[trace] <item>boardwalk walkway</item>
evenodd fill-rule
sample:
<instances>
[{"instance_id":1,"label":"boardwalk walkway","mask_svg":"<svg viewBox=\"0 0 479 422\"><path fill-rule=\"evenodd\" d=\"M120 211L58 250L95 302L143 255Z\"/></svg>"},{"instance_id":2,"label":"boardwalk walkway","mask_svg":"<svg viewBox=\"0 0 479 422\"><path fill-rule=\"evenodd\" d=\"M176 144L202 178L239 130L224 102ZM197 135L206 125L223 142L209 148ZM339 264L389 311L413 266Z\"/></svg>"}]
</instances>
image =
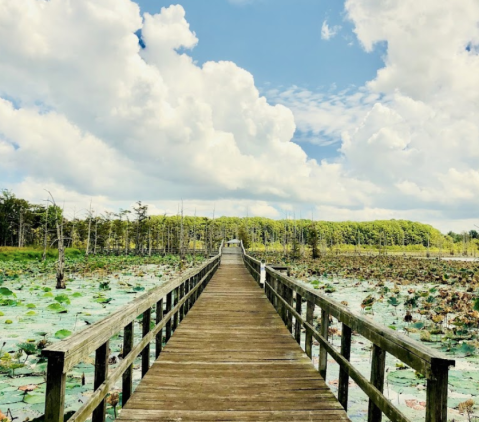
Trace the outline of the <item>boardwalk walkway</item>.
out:
<instances>
[{"instance_id":1,"label":"boardwalk walkway","mask_svg":"<svg viewBox=\"0 0 479 422\"><path fill-rule=\"evenodd\" d=\"M291 336L281 319L262 291L247 271L242 261L239 248L224 248L221 266L207 286L194 306L184 319L156 361L141 382L119 416L120 421L340 421L349 420L343 409L302 350Z\"/></svg>"}]
</instances>

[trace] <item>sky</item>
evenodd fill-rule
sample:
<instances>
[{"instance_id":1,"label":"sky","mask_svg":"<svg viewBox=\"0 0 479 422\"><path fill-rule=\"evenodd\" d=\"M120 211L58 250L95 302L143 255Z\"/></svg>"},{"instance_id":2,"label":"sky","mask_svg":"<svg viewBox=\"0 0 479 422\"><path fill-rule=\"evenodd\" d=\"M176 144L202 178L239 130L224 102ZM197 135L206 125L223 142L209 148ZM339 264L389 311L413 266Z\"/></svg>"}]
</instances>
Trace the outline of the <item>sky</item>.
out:
<instances>
[{"instance_id":1,"label":"sky","mask_svg":"<svg viewBox=\"0 0 479 422\"><path fill-rule=\"evenodd\" d=\"M175 214L182 200L186 213L202 215L255 215L273 218L300 216L324 220L407 219L429 223L444 231L470 230L479 221L479 1L461 0L461 8L449 0L391 0L383 3L372 0L185 0L174 3L162 0L87 0L72 2L65 0L0 0L0 188L12 189L18 196L40 203L49 189L69 214L83 215L91 200L97 212L129 207L139 199L150 205L150 213Z\"/></svg>"}]
</instances>

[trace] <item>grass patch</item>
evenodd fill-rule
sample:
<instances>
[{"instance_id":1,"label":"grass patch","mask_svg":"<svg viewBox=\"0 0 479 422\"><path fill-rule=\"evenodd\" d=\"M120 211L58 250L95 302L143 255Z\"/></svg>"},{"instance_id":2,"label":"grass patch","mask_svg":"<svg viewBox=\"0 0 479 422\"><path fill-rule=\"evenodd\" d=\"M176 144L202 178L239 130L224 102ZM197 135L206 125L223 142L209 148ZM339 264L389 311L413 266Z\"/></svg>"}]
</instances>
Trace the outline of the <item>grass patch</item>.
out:
<instances>
[{"instance_id":1,"label":"grass patch","mask_svg":"<svg viewBox=\"0 0 479 422\"><path fill-rule=\"evenodd\" d=\"M42 258L43 250L39 248L32 248L4 247L0 247L0 261L25 261L36 260L40 261ZM72 248L66 248L65 253L66 257L78 257L83 255L83 252L78 249ZM46 259L58 259L58 249L48 249L46 255Z\"/></svg>"}]
</instances>

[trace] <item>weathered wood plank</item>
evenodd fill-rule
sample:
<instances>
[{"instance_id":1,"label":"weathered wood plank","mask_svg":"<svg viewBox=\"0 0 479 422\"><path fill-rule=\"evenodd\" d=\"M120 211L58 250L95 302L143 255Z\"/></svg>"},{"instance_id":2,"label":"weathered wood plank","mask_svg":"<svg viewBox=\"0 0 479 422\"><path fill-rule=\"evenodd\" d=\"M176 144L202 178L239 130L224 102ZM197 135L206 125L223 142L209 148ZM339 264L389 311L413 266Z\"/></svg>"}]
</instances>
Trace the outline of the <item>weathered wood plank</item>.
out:
<instances>
[{"instance_id":1,"label":"weathered wood plank","mask_svg":"<svg viewBox=\"0 0 479 422\"><path fill-rule=\"evenodd\" d=\"M348 421L348 417L328 387L293 338L281 319L242 263L225 254L220 267L205 289L152 366L119 416L119 420L150 421L215 421L219 420L240 421Z\"/></svg>"},{"instance_id":2,"label":"weathered wood plank","mask_svg":"<svg viewBox=\"0 0 479 422\"><path fill-rule=\"evenodd\" d=\"M339 376L338 389L338 400L346 411L348 407L349 377L347 372L340 368ZM348 361L350 360L351 348L352 334L352 330L346 325L342 323L341 342L341 355Z\"/></svg>"},{"instance_id":3,"label":"weathered wood plank","mask_svg":"<svg viewBox=\"0 0 479 422\"><path fill-rule=\"evenodd\" d=\"M160 354L162 349L163 337L163 329L161 329L156 336L155 345L155 354L156 358L158 358ZM161 299L161 300L157 302L155 320L156 324L159 324L163 318L164 312L163 303L163 299Z\"/></svg>"},{"instance_id":4,"label":"weathered wood plank","mask_svg":"<svg viewBox=\"0 0 479 422\"><path fill-rule=\"evenodd\" d=\"M386 352L379 347L373 344L372 356L371 371L371 377L370 379L372 384L378 391L383 392L384 384L385 369L386 357ZM382 418L382 413L380 408L375 404L373 399L370 398L368 408L368 422L381 422Z\"/></svg>"},{"instance_id":5,"label":"weathered wood plank","mask_svg":"<svg viewBox=\"0 0 479 422\"><path fill-rule=\"evenodd\" d=\"M321 376L326 380L327 366L327 351L324 345L320 344L320 348L319 363L318 369ZM329 319L329 314L323 308L321 311L321 334L323 338L328 339Z\"/></svg>"},{"instance_id":6,"label":"weathered wood plank","mask_svg":"<svg viewBox=\"0 0 479 422\"><path fill-rule=\"evenodd\" d=\"M97 349L95 356L94 388L95 390L100 387L102 383L106 380L108 373L109 344L109 341L108 341ZM104 398L93 412L92 417L92 422L104 422L106 415L106 402Z\"/></svg>"},{"instance_id":7,"label":"weathered wood plank","mask_svg":"<svg viewBox=\"0 0 479 422\"><path fill-rule=\"evenodd\" d=\"M133 391L133 363L131 363L125 371L122 377L122 406L124 406L130 398ZM124 328L123 351L123 356L127 356L131 351L133 347L134 331L134 323L132 322Z\"/></svg>"},{"instance_id":8,"label":"weathered wood plank","mask_svg":"<svg viewBox=\"0 0 479 422\"><path fill-rule=\"evenodd\" d=\"M148 343L145 347L142 352L142 377L148 372L150 365L150 344ZM144 311L142 321L142 336L144 337L148 334L150 330L151 318L151 308Z\"/></svg>"}]
</instances>

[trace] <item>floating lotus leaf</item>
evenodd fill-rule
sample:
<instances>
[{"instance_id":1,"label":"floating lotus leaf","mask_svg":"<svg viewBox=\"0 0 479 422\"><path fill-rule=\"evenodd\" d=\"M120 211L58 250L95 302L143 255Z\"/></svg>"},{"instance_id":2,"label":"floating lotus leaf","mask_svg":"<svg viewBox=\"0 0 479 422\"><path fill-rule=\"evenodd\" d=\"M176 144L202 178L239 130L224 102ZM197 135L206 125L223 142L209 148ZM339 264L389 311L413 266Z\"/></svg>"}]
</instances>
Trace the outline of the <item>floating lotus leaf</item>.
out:
<instances>
[{"instance_id":1,"label":"floating lotus leaf","mask_svg":"<svg viewBox=\"0 0 479 422\"><path fill-rule=\"evenodd\" d=\"M60 303L70 304L71 303L69 297L65 294L62 294L55 296L55 300Z\"/></svg>"},{"instance_id":2,"label":"floating lotus leaf","mask_svg":"<svg viewBox=\"0 0 479 422\"><path fill-rule=\"evenodd\" d=\"M15 297L16 295L9 289L5 287L0 287L0 295L7 296L11 296Z\"/></svg>"},{"instance_id":3,"label":"floating lotus leaf","mask_svg":"<svg viewBox=\"0 0 479 422\"><path fill-rule=\"evenodd\" d=\"M57 302L55 303L50 304L47 308L52 311L59 313L66 313L67 311L67 309L63 307L60 303Z\"/></svg>"},{"instance_id":4,"label":"floating lotus leaf","mask_svg":"<svg viewBox=\"0 0 479 422\"><path fill-rule=\"evenodd\" d=\"M29 394L26 394L23 401L28 404L33 404L44 403L45 401L45 395L43 394L33 394L27 393Z\"/></svg>"},{"instance_id":5,"label":"floating lotus leaf","mask_svg":"<svg viewBox=\"0 0 479 422\"><path fill-rule=\"evenodd\" d=\"M64 339L68 337L72 334L71 331L64 329L57 331L54 335L55 338L60 339Z\"/></svg>"}]
</instances>

